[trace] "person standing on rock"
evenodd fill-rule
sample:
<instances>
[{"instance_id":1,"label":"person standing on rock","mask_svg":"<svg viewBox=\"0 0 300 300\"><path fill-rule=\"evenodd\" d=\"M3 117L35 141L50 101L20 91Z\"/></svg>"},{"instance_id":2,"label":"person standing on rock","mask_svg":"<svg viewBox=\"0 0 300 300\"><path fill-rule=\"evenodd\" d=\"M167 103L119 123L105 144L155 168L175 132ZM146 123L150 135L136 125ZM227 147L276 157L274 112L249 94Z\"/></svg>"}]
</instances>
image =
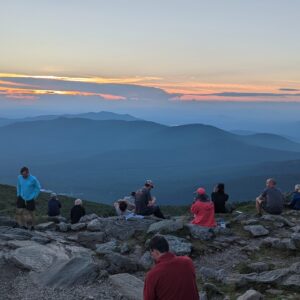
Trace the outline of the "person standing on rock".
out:
<instances>
[{"instance_id":1,"label":"person standing on rock","mask_svg":"<svg viewBox=\"0 0 300 300\"><path fill-rule=\"evenodd\" d=\"M148 179L145 183L144 187L139 190L135 193L135 204L136 208L135 210L136 214L146 216L153 215L159 218L164 219L166 219L165 218L159 207L154 203L156 203L156 199L155 198L151 196L151 191L154 187L153 181L149 180Z\"/></svg>"},{"instance_id":2,"label":"person standing on rock","mask_svg":"<svg viewBox=\"0 0 300 300\"><path fill-rule=\"evenodd\" d=\"M266 182L266 188L261 194L261 195L256 198L256 208L258 215L262 215L263 210L264 211L270 214L277 215L281 214L283 210L284 204L284 198L282 192L276 187L276 183L275 179L271 178L269 178Z\"/></svg>"},{"instance_id":3,"label":"person standing on rock","mask_svg":"<svg viewBox=\"0 0 300 300\"><path fill-rule=\"evenodd\" d=\"M20 171L20 175L18 176L17 191L17 203L16 216L16 220L19 226L25 228L29 228L33 231L35 224L35 202L40 192L41 186L37 178L31 175L28 167L23 167Z\"/></svg>"},{"instance_id":4,"label":"person standing on rock","mask_svg":"<svg viewBox=\"0 0 300 300\"><path fill-rule=\"evenodd\" d=\"M166 239L162 236L157 235L150 240L149 247L151 255L155 262L155 266L147 273L144 286L144 300L199 300L199 295L197 286L195 269L192 260L186 256L176 256L169 252L169 245Z\"/></svg>"},{"instance_id":5,"label":"person standing on rock","mask_svg":"<svg viewBox=\"0 0 300 300\"><path fill-rule=\"evenodd\" d=\"M71 223L74 224L78 223L82 217L86 214L85 209L83 206L82 200L80 199L76 199L74 203L74 205L72 209L71 208L71 213L70 215L71 219Z\"/></svg>"}]
</instances>

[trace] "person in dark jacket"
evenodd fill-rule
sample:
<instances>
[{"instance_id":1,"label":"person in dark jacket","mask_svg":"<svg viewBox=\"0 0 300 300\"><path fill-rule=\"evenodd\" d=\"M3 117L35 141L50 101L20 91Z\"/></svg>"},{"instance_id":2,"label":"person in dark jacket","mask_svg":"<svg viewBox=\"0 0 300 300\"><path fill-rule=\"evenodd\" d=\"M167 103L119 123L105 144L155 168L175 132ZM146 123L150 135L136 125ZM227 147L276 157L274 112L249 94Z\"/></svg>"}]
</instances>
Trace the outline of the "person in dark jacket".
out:
<instances>
[{"instance_id":1,"label":"person in dark jacket","mask_svg":"<svg viewBox=\"0 0 300 300\"><path fill-rule=\"evenodd\" d=\"M78 223L80 220L85 214L85 210L83 206L82 200L80 199L76 199L74 204L75 204L71 210L71 223L74 224Z\"/></svg>"},{"instance_id":2,"label":"person in dark jacket","mask_svg":"<svg viewBox=\"0 0 300 300\"><path fill-rule=\"evenodd\" d=\"M144 286L144 300L199 300L199 297L196 280L196 274L193 262L188 256L177 256L170 252L169 251L169 245L166 239L162 236L157 235L152 238L149 244L150 253L155 262L155 266L147 273Z\"/></svg>"},{"instance_id":3,"label":"person in dark jacket","mask_svg":"<svg viewBox=\"0 0 300 300\"><path fill-rule=\"evenodd\" d=\"M295 187L295 191L292 196L292 200L290 204L289 205L288 204L289 208L296 210L300 210L300 184L297 184Z\"/></svg>"},{"instance_id":4,"label":"person in dark jacket","mask_svg":"<svg viewBox=\"0 0 300 300\"><path fill-rule=\"evenodd\" d=\"M50 198L48 202L48 216L51 217L55 217L60 215L61 204L60 201L59 201L56 193L52 193Z\"/></svg>"},{"instance_id":5,"label":"person in dark jacket","mask_svg":"<svg viewBox=\"0 0 300 300\"><path fill-rule=\"evenodd\" d=\"M219 183L216 187L214 192L211 194L211 198L214 204L215 209L215 213L226 213L231 212L231 209L226 205L229 198L228 194L225 193L225 186L223 183Z\"/></svg>"}]
</instances>

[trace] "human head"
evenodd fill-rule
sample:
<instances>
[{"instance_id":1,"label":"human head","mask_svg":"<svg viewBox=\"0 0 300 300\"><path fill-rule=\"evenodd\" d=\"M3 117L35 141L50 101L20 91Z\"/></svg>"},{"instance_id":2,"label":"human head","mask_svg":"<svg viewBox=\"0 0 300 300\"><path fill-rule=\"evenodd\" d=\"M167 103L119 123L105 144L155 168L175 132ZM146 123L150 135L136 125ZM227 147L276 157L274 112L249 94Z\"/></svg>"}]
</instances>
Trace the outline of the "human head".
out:
<instances>
[{"instance_id":1,"label":"human head","mask_svg":"<svg viewBox=\"0 0 300 300\"><path fill-rule=\"evenodd\" d=\"M295 186L295 190L296 192L300 192L300 184L296 184Z\"/></svg>"},{"instance_id":2,"label":"human head","mask_svg":"<svg viewBox=\"0 0 300 300\"><path fill-rule=\"evenodd\" d=\"M80 199L76 199L74 203L76 207L77 206L83 205L82 204L82 200Z\"/></svg>"},{"instance_id":3,"label":"human head","mask_svg":"<svg viewBox=\"0 0 300 300\"><path fill-rule=\"evenodd\" d=\"M219 183L216 188L217 190L217 192L222 193L224 193L225 187L224 183Z\"/></svg>"},{"instance_id":4,"label":"human head","mask_svg":"<svg viewBox=\"0 0 300 300\"><path fill-rule=\"evenodd\" d=\"M53 199L57 199L57 194L53 192L52 194L51 192L50 198Z\"/></svg>"},{"instance_id":5,"label":"human head","mask_svg":"<svg viewBox=\"0 0 300 300\"><path fill-rule=\"evenodd\" d=\"M206 190L202 187L200 187L196 190L196 194L199 195L205 195L206 194Z\"/></svg>"},{"instance_id":6,"label":"human head","mask_svg":"<svg viewBox=\"0 0 300 300\"><path fill-rule=\"evenodd\" d=\"M119 204L119 208L121 212L125 212L127 209L128 205L126 201L120 201Z\"/></svg>"},{"instance_id":7,"label":"human head","mask_svg":"<svg viewBox=\"0 0 300 300\"><path fill-rule=\"evenodd\" d=\"M21 168L20 173L24 178L27 178L29 176L30 172L28 167L25 166Z\"/></svg>"},{"instance_id":8,"label":"human head","mask_svg":"<svg viewBox=\"0 0 300 300\"><path fill-rule=\"evenodd\" d=\"M145 184L145 188L146 187L150 189L154 188L154 184L153 184L152 180L146 180Z\"/></svg>"},{"instance_id":9,"label":"human head","mask_svg":"<svg viewBox=\"0 0 300 300\"><path fill-rule=\"evenodd\" d=\"M268 188L271 188L276 186L276 180L273 178L269 178L268 180L267 178L266 185Z\"/></svg>"},{"instance_id":10,"label":"human head","mask_svg":"<svg viewBox=\"0 0 300 300\"><path fill-rule=\"evenodd\" d=\"M156 261L160 258L160 256L168 252L169 252L169 246L168 242L164 237L160 235L156 235L150 240L149 247L150 253L153 259Z\"/></svg>"}]
</instances>

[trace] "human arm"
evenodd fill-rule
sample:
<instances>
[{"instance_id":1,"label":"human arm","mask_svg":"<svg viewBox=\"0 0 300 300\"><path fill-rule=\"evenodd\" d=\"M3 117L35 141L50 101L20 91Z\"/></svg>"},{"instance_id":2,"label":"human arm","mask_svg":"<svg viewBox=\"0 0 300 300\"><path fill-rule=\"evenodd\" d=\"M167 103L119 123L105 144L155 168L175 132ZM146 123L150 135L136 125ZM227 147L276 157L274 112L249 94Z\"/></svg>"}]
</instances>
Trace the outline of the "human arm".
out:
<instances>
[{"instance_id":1,"label":"human arm","mask_svg":"<svg viewBox=\"0 0 300 300\"><path fill-rule=\"evenodd\" d=\"M17 197L21 196L21 184L20 179L18 176L17 187Z\"/></svg>"},{"instance_id":2,"label":"human arm","mask_svg":"<svg viewBox=\"0 0 300 300\"><path fill-rule=\"evenodd\" d=\"M41 187L40 183L37 178L34 178L34 199L37 199L40 193Z\"/></svg>"}]
</instances>

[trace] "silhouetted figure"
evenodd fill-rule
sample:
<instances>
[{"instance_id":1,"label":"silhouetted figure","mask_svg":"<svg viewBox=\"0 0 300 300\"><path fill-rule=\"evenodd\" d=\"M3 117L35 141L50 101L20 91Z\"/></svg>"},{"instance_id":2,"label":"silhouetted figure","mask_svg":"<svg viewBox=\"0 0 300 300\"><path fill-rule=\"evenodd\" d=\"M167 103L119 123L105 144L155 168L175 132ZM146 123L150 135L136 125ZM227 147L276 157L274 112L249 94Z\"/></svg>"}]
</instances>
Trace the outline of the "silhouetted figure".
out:
<instances>
[{"instance_id":1,"label":"silhouetted figure","mask_svg":"<svg viewBox=\"0 0 300 300\"><path fill-rule=\"evenodd\" d=\"M33 231L35 224L35 202L40 192L41 187L39 182L37 178L31 175L28 167L23 167L20 171L20 175L18 176L17 191L17 199L16 220L19 226L25 228L29 228Z\"/></svg>"},{"instance_id":2,"label":"silhouetted figure","mask_svg":"<svg viewBox=\"0 0 300 300\"><path fill-rule=\"evenodd\" d=\"M211 198L214 204L215 212L216 213L227 213L232 212L232 208L229 206L227 202L229 198L228 194L225 193L225 186L223 183L219 183L216 187L214 192L211 194Z\"/></svg>"},{"instance_id":3,"label":"silhouetted figure","mask_svg":"<svg viewBox=\"0 0 300 300\"><path fill-rule=\"evenodd\" d=\"M192 223L193 224L206 227L215 227L216 225L214 209L214 205L212 201L209 198L204 188L198 188L196 192L197 195L191 208L191 212L194 216Z\"/></svg>"},{"instance_id":4,"label":"silhouetted figure","mask_svg":"<svg viewBox=\"0 0 300 300\"><path fill-rule=\"evenodd\" d=\"M147 273L144 286L144 300L199 300L199 296L196 281L195 269L192 260L186 256L176 256L169 252L169 245L166 239L162 236L157 235L151 239L149 246L150 252L155 262L155 266Z\"/></svg>"},{"instance_id":5,"label":"silhouetted figure","mask_svg":"<svg viewBox=\"0 0 300 300\"><path fill-rule=\"evenodd\" d=\"M295 190L292 195L292 200L290 204L289 203L288 207L295 210L300 210L300 184L298 184L295 186Z\"/></svg>"},{"instance_id":6,"label":"silhouetted figure","mask_svg":"<svg viewBox=\"0 0 300 300\"><path fill-rule=\"evenodd\" d=\"M281 192L276 186L276 182L273 178L269 178L266 182L266 188L262 193L261 195L256 198L256 206L257 212L260 216L261 215L263 211L264 211L270 214L278 215L282 213L284 205L284 198Z\"/></svg>"},{"instance_id":7,"label":"silhouetted figure","mask_svg":"<svg viewBox=\"0 0 300 300\"><path fill-rule=\"evenodd\" d=\"M48 202L48 216L51 217L55 217L60 215L61 204L56 193L52 193Z\"/></svg>"},{"instance_id":8,"label":"silhouetted figure","mask_svg":"<svg viewBox=\"0 0 300 300\"><path fill-rule=\"evenodd\" d=\"M150 192L154 187L153 183L151 180L147 180L145 183L144 187L139 190L135 193L135 204L136 208L135 213L141 215L146 216L153 215L159 218L165 219L163 218L165 218L160 209L159 206L155 205L156 201L156 199L155 198L151 196L151 192Z\"/></svg>"},{"instance_id":9,"label":"silhouetted figure","mask_svg":"<svg viewBox=\"0 0 300 300\"><path fill-rule=\"evenodd\" d=\"M76 199L74 204L75 204L71 210L71 223L74 224L78 223L80 220L85 214L85 210L83 206L82 200L80 199Z\"/></svg>"}]
</instances>

